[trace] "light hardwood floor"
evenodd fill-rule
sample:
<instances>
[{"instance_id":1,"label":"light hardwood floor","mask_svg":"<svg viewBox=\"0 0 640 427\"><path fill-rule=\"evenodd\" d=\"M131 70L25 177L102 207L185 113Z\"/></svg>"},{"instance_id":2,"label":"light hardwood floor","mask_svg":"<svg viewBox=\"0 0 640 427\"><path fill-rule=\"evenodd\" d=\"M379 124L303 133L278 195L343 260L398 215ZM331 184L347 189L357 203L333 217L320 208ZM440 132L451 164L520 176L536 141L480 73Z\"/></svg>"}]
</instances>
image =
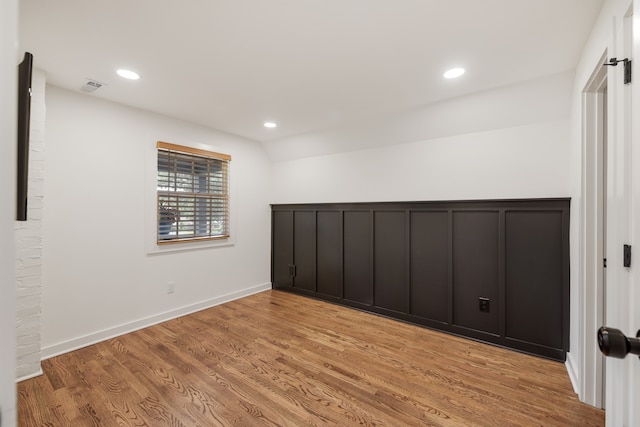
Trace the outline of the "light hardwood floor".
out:
<instances>
[{"instance_id":1,"label":"light hardwood floor","mask_svg":"<svg viewBox=\"0 0 640 427\"><path fill-rule=\"evenodd\" d=\"M494 347L350 309L278 291L271 290L196 313L44 361L44 375L18 384L19 426L261 426L342 426L361 425L394 426L604 426L604 412L579 402L573 392L563 364Z\"/></svg>"}]
</instances>

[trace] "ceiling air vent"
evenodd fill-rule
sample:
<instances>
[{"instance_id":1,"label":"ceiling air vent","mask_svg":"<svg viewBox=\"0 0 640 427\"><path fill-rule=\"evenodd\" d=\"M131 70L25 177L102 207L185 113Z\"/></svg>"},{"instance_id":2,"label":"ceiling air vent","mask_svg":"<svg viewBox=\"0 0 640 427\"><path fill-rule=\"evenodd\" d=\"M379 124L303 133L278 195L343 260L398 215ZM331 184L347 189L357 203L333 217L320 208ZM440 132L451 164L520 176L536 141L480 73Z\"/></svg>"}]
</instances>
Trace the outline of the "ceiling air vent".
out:
<instances>
[{"instance_id":1,"label":"ceiling air vent","mask_svg":"<svg viewBox=\"0 0 640 427\"><path fill-rule=\"evenodd\" d=\"M86 81L84 85L80 88L82 92L90 93L94 92L104 86L104 83L101 83L97 81L90 79L86 79Z\"/></svg>"}]
</instances>

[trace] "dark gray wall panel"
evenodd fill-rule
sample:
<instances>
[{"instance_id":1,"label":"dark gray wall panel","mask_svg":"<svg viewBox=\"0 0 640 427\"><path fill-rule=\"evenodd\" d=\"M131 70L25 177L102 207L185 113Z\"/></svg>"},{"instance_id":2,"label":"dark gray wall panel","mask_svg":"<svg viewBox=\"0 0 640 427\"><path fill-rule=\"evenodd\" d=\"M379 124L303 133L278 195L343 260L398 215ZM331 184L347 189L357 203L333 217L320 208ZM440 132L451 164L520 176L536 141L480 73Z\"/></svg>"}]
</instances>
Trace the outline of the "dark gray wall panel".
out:
<instances>
[{"instance_id":1,"label":"dark gray wall panel","mask_svg":"<svg viewBox=\"0 0 640 427\"><path fill-rule=\"evenodd\" d=\"M557 348L562 346L563 333L562 328L563 309L562 286L563 277L562 254L562 211L554 212L509 212L505 213L506 229L506 336L512 338Z\"/></svg>"},{"instance_id":2,"label":"dark gray wall panel","mask_svg":"<svg viewBox=\"0 0 640 427\"><path fill-rule=\"evenodd\" d=\"M449 298L448 294L449 280L449 235L448 212L419 212L413 211L411 215L410 237L411 241L411 278L410 282L411 294L411 314L442 322L448 322Z\"/></svg>"},{"instance_id":3,"label":"dark gray wall panel","mask_svg":"<svg viewBox=\"0 0 640 427\"><path fill-rule=\"evenodd\" d=\"M311 291L316 291L316 231L315 212L311 211L296 211L294 214L294 262L296 266L296 275L294 279L294 287Z\"/></svg>"},{"instance_id":4,"label":"dark gray wall panel","mask_svg":"<svg viewBox=\"0 0 640 427\"><path fill-rule=\"evenodd\" d=\"M318 292L327 295L338 297L342 297L342 223L340 211L318 211L317 216L317 284Z\"/></svg>"},{"instance_id":5,"label":"dark gray wall panel","mask_svg":"<svg viewBox=\"0 0 640 427\"><path fill-rule=\"evenodd\" d=\"M289 271L289 265L293 263L293 212L289 211L274 211L273 214L272 244L273 248L272 253L273 260L272 275L273 286L278 287L292 287L292 277Z\"/></svg>"},{"instance_id":6,"label":"dark gray wall panel","mask_svg":"<svg viewBox=\"0 0 640 427\"><path fill-rule=\"evenodd\" d=\"M406 238L405 211L390 212L386 211L375 211L374 216L374 299L374 304L379 307L401 312L407 312L406 273Z\"/></svg>"},{"instance_id":7,"label":"dark gray wall panel","mask_svg":"<svg viewBox=\"0 0 640 427\"><path fill-rule=\"evenodd\" d=\"M372 300L371 271L371 242L370 213L367 211L344 211L344 298L353 301L370 305L374 302Z\"/></svg>"},{"instance_id":8,"label":"dark gray wall panel","mask_svg":"<svg viewBox=\"0 0 640 427\"><path fill-rule=\"evenodd\" d=\"M498 232L499 220L499 212L477 211L461 211L453 213L453 288L454 324L468 328L495 334L499 334L499 236ZM481 312L479 309L479 297L490 298L490 312Z\"/></svg>"},{"instance_id":9,"label":"dark gray wall panel","mask_svg":"<svg viewBox=\"0 0 640 427\"><path fill-rule=\"evenodd\" d=\"M569 233L570 199L522 199L518 200L289 204L272 206L272 281L275 288L330 301L530 353L563 361L569 348ZM490 312L481 312L478 297L489 298ZM296 278L289 272L295 264Z\"/></svg>"}]
</instances>

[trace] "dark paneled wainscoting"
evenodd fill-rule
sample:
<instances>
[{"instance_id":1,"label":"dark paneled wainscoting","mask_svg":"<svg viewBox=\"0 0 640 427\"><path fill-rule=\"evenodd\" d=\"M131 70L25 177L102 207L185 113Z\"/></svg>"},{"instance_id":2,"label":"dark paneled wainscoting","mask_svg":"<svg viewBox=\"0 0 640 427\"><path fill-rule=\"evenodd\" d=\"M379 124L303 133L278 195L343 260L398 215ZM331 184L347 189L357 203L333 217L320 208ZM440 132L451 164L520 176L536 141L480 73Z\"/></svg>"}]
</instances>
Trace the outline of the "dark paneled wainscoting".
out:
<instances>
[{"instance_id":1,"label":"dark paneled wainscoting","mask_svg":"<svg viewBox=\"0 0 640 427\"><path fill-rule=\"evenodd\" d=\"M548 358L564 361L569 344L569 199L528 199L520 200L304 204L272 205L272 287L325 300Z\"/></svg>"}]
</instances>

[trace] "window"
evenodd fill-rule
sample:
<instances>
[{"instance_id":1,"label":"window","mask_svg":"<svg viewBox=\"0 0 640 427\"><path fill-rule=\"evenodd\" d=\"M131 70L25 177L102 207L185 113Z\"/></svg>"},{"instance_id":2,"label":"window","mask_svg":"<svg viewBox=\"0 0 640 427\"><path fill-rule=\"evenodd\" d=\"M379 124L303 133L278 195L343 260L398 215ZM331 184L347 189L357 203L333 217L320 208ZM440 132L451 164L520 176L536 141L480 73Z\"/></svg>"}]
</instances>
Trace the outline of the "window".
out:
<instances>
[{"instance_id":1,"label":"window","mask_svg":"<svg viewBox=\"0 0 640 427\"><path fill-rule=\"evenodd\" d=\"M157 142L157 244L199 240L226 239L230 237L229 224L229 215L228 168L232 156L163 142Z\"/></svg>"}]
</instances>

